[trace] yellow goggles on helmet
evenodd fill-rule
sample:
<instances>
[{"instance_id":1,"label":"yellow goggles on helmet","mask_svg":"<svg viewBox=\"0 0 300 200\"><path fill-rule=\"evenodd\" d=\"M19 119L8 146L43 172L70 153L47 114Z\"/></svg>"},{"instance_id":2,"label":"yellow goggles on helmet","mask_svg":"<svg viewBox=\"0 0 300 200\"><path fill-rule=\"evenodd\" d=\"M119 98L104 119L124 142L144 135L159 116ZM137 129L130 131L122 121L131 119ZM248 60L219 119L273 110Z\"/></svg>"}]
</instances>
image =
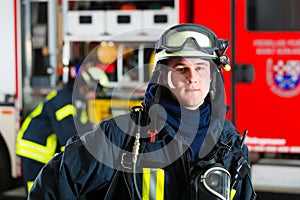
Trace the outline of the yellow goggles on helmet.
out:
<instances>
[{"instance_id":1,"label":"yellow goggles on helmet","mask_svg":"<svg viewBox=\"0 0 300 200\"><path fill-rule=\"evenodd\" d=\"M187 57L197 57L218 58L221 52L227 49L228 45L228 40L219 40L213 32L207 28L196 24L181 24L173 27L164 32L160 39L157 41L155 49L156 49L156 61L160 60L165 58L178 56Z\"/></svg>"}]
</instances>

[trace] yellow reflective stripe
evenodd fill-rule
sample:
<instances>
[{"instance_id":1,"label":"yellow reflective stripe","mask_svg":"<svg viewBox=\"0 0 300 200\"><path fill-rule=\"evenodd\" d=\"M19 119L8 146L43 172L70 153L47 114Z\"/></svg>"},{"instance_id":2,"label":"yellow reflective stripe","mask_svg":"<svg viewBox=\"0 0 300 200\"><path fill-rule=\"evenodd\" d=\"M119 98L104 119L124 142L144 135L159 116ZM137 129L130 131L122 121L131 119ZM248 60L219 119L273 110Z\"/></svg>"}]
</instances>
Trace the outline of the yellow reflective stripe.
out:
<instances>
[{"instance_id":1,"label":"yellow reflective stripe","mask_svg":"<svg viewBox=\"0 0 300 200\"><path fill-rule=\"evenodd\" d=\"M18 141L17 145L16 146L16 151L17 155L25 157L31 159L35 160L42 163L47 163L54 155L56 150L57 140L56 134L53 133L48 137L46 142L46 146L27 140L23 139Z\"/></svg>"},{"instance_id":2,"label":"yellow reflective stripe","mask_svg":"<svg viewBox=\"0 0 300 200\"><path fill-rule=\"evenodd\" d=\"M34 181L28 181L27 184L27 189L28 193L29 193L34 183Z\"/></svg>"},{"instance_id":3,"label":"yellow reflective stripe","mask_svg":"<svg viewBox=\"0 0 300 200\"><path fill-rule=\"evenodd\" d=\"M49 100L53 98L57 95L57 91L55 90L53 91L46 96L46 99Z\"/></svg>"},{"instance_id":4,"label":"yellow reflective stripe","mask_svg":"<svg viewBox=\"0 0 300 200\"><path fill-rule=\"evenodd\" d=\"M157 169L157 177L156 192L156 200L163 200L164 198L164 171L161 169Z\"/></svg>"},{"instance_id":5,"label":"yellow reflective stripe","mask_svg":"<svg viewBox=\"0 0 300 200\"><path fill-rule=\"evenodd\" d=\"M234 189L232 189L230 195L230 199L232 200L234 197L236 193L236 190Z\"/></svg>"},{"instance_id":6,"label":"yellow reflective stripe","mask_svg":"<svg viewBox=\"0 0 300 200\"><path fill-rule=\"evenodd\" d=\"M65 150L65 146L61 146L60 149L62 152Z\"/></svg>"},{"instance_id":7,"label":"yellow reflective stripe","mask_svg":"<svg viewBox=\"0 0 300 200\"><path fill-rule=\"evenodd\" d=\"M143 168L143 176L142 191L142 199L145 200L149 200L150 194L149 196L150 188L150 168Z\"/></svg>"},{"instance_id":8,"label":"yellow reflective stripe","mask_svg":"<svg viewBox=\"0 0 300 200\"><path fill-rule=\"evenodd\" d=\"M86 124L88 121L88 116L86 110L82 110L80 117L80 120L82 124Z\"/></svg>"},{"instance_id":9,"label":"yellow reflective stripe","mask_svg":"<svg viewBox=\"0 0 300 200\"><path fill-rule=\"evenodd\" d=\"M71 115L75 116L76 114L76 109L73 105L69 104L65 106L55 112L56 119L59 121L60 121L66 117L70 115Z\"/></svg>"},{"instance_id":10,"label":"yellow reflective stripe","mask_svg":"<svg viewBox=\"0 0 300 200\"><path fill-rule=\"evenodd\" d=\"M56 150L57 141L56 134L52 134L48 137L46 142L46 146L27 140L23 139L24 134L31 122L31 120L41 114L44 104L42 101L30 114L24 121L22 125L18 134L16 146L16 154L20 156L26 157L37 161L43 163L47 163L53 156Z\"/></svg>"},{"instance_id":11,"label":"yellow reflective stripe","mask_svg":"<svg viewBox=\"0 0 300 200\"><path fill-rule=\"evenodd\" d=\"M143 168L143 173L142 192L142 199L145 200L163 200L164 198L164 170L160 169L157 169Z\"/></svg>"},{"instance_id":12,"label":"yellow reflective stripe","mask_svg":"<svg viewBox=\"0 0 300 200\"><path fill-rule=\"evenodd\" d=\"M31 118L33 118L41 114L43 107L44 103L42 102L40 103L39 104L35 109L34 109L30 115Z\"/></svg>"},{"instance_id":13,"label":"yellow reflective stripe","mask_svg":"<svg viewBox=\"0 0 300 200\"><path fill-rule=\"evenodd\" d=\"M24 121L19 131L18 135L17 142L20 142L18 141L23 139L22 138L32 119L41 114L43 107L43 102L41 102L30 114Z\"/></svg>"}]
</instances>

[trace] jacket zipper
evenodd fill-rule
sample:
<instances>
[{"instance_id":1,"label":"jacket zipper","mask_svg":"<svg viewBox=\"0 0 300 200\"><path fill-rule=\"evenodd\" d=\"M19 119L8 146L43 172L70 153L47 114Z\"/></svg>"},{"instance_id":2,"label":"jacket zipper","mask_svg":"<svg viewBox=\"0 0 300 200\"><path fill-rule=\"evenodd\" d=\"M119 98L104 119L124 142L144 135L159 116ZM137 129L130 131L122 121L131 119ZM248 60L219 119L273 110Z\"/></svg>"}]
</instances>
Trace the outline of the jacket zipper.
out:
<instances>
[{"instance_id":1,"label":"jacket zipper","mask_svg":"<svg viewBox=\"0 0 300 200\"><path fill-rule=\"evenodd\" d=\"M187 182L190 183L191 183L191 162L190 155L187 150L184 154L184 164L183 162L184 166L183 165L187 179Z\"/></svg>"}]
</instances>

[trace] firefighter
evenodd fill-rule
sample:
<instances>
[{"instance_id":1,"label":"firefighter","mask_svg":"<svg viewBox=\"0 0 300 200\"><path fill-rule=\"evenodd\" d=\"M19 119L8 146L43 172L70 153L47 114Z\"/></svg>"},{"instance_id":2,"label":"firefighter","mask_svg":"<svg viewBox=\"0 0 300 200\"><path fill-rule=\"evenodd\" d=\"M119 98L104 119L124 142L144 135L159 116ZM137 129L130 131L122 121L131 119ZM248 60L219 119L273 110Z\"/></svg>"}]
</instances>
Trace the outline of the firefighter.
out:
<instances>
[{"instance_id":1,"label":"firefighter","mask_svg":"<svg viewBox=\"0 0 300 200\"><path fill-rule=\"evenodd\" d=\"M16 147L16 154L21 157L23 179L26 192L29 192L31 188L35 178L42 167L57 153L63 151L63 150L68 139L72 136L91 130L94 124L90 122L88 118L87 105L87 100L95 97L91 94L96 93L89 88L92 83L91 77L85 77L89 70L94 71L94 67L82 72L83 74L79 77L77 79L80 84L77 89L73 89L76 73L71 71L76 69L72 66L70 66L68 82L60 89L54 90L45 97L44 101L40 102L36 108L27 116L22 125L18 135ZM74 102L72 105L72 94Z\"/></svg>"},{"instance_id":2,"label":"firefighter","mask_svg":"<svg viewBox=\"0 0 300 200\"><path fill-rule=\"evenodd\" d=\"M241 199L245 200L252 199L256 196L251 183L249 158L247 146L243 143L245 139L225 117L227 108L224 102L224 96L223 79L221 71L223 67L229 64L229 60L225 53L228 46L228 40L218 39L212 31L200 25L194 24L179 24L165 31L157 42L154 64L154 70L146 91L142 107L133 107L130 113L117 116L99 123L94 130L81 136L70 139L65 151L54 157L42 170L38 176L27 199L77 199L84 196L88 199L187 199L195 200L202 199Z\"/></svg>"}]
</instances>

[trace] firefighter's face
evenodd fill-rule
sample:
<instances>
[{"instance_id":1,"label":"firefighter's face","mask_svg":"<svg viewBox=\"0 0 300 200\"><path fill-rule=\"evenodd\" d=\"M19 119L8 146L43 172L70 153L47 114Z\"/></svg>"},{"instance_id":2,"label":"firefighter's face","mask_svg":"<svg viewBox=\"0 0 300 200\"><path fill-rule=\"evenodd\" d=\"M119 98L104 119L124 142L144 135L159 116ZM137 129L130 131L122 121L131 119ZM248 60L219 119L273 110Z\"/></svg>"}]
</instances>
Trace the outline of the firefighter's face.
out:
<instances>
[{"instance_id":1,"label":"firefighter's face","mask_svg":"<svg viewBox=\"0 0 300 200\"><path fill-rule=\"evenodd\" d=\"M211 79L210 70L210 62L199 58L173 58L168 61L168 71L164 79L166 84L168 85L173 96L178 100L180 104L188 109L194 110L198 108L203 102L209 91Z\"/></svg>"},{"instance_id":2,"label":"firefighter's face","mask_svg":"<svg viewBox=\"0 0 300 200\"><path fill-rule=\"evenodd\" d=\"M84 96L86 100L87 99L88 100L95 99L96 95L95 91L90 89L87 85L84 85L79 88L80 94Z\"/></svg>"}]
</instances>

